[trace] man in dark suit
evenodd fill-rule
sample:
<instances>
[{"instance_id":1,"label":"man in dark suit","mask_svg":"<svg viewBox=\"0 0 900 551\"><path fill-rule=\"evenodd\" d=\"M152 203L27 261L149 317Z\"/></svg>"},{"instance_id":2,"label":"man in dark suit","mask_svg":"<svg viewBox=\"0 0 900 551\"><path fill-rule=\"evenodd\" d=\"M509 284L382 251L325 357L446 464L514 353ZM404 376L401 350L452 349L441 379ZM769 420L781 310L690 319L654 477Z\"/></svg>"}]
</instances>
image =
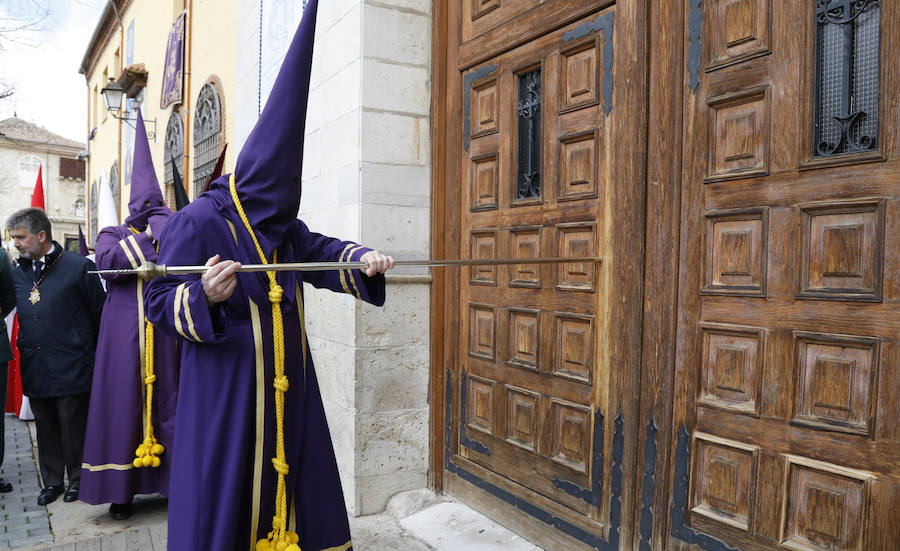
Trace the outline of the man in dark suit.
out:
<instances>
[{"instance_id":1,"label":"man in dark suit","mask_svg":"<svg viewBox=\"0 0 900 551\"><path fill-rule=\"evenodd\" d=\"M0 402L5 400L7 392L7 363L14 358L8 339L2 336L6 333L5 317L16 307L15 293L12 276L12 264L5 250L0 249ZM0 466L2 466L5 452L4 445L5 437L4 422L0 418ZM12 484L0 478L0 493L13 491Z\"/></svg>"},{"instance_id":2,"label":"man in dark suit","mask_svg":"<svg viewBox=\"0 0 900 551\"><path fill-rule=\"evenodd\" d=\"M96 343L105 295L98 276L87 272L97 269L92 261L67 251L52 239L50 222L43 210L29 207L14 213L5 224L21 257L13 274L20 329L18 340L24 392L29 398L36 422L40 468L44 487L38 498L38 505L47 505L64 492L63 479L67 472L69 484L63 500L70 502L78 499L83 451Z\"/></svg>"}]
</instances>

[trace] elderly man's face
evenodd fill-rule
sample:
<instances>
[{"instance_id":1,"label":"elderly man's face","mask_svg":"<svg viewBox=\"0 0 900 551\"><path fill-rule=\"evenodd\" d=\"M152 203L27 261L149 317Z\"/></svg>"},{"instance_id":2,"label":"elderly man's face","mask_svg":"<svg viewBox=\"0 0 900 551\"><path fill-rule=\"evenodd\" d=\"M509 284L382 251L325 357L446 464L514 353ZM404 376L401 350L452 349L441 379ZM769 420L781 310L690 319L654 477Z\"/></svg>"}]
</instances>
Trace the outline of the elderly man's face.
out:
<instances>
[{"instance_id":1,"label":"elderly man's face","mask_svg":"<svg viewBox=\"0 0 900 551\"><path fill-rule=\"evenodd\" d=\"M37 259L43 256L42 249L42 245L46 240L46 232L40 231L36 235L31 233L25 228L15 228L10 230L10 236L13 240L13 244L21 256L28 259L33 260Z\"/></svg>"}]
</instances>

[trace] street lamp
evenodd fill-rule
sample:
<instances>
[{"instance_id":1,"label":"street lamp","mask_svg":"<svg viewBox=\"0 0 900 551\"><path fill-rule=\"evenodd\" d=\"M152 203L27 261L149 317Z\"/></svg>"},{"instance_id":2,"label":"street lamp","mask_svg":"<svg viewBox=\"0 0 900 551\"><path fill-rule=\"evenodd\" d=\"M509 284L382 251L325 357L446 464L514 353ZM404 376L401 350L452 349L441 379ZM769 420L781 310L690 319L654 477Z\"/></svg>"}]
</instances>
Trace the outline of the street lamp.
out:
<instances>
[{"instance_id":1,"label":"street lamp","mask_svg":"<svg viewBox=\"0 0 900 551\"><path fill-rule=\"evenodd\" d=\"M125 91L111 76L108 83L101 91L108 110L116 120L126 121L132 128L136 128L132 123L136 118L121 117L117 114L120 110L122 105L122 101L125 96ZM155 139L156 123L156 119L151 120L145 119L145 125L149 123L153 123L153 130L147 130L147 136L151 139Z\"/></svg>"}]
</instances>

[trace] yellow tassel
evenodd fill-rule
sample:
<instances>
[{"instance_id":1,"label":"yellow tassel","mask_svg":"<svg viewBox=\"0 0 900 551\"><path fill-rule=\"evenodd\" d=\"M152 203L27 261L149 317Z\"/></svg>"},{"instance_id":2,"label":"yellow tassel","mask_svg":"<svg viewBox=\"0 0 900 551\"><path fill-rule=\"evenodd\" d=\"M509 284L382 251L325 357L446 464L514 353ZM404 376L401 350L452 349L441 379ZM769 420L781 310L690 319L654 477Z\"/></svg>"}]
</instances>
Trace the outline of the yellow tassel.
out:
<instances>
[{"instance_id":1,"label":"yellow tassel","mask_svg":"<svg viewBox=\"0 0 900 551\"><path fill-rule=\"evenodd\" d=\"M285 364L283 323L280 304L283 296L283 288L277 283L275 271L267 271L269 286L268 298L271 304L273 327L273 342L275 377L273 385L275 389L276 431L276 457L271 459L277 474L275 498L275 514L272 524L272 530L267 538L256 543L257 551L286 551L291 545L295 546L299 538L292 541L287 530L287 504L286 477L289 472L289 466L286 460L284 431L285 393L289 387L289 381L284 374ZM235 183L235 177L233 173L230 178L230 192L236 209L254 244L262 264L269 264L243 208L238 195ZM273 251L272 263L277 265L277 251Z\"/></svg>"},{"instance_id":2,"label":"yellow tassel","mask_svg":"<svg viewBox=\"0 0 900 551\"><path fill-rule=\"evenodd\" d=\"M154 371L154 325L146 320L145 335L145 377L144 382L146 386L146 431L144 440L137 448L135 452L136 458L133 463L136 468L147 467L158 468L161 464L161 460L158 456L164 454L164 447L156 441L152 424L152 411L153 383L157 380Z\"/></svg>"}]
</instances>

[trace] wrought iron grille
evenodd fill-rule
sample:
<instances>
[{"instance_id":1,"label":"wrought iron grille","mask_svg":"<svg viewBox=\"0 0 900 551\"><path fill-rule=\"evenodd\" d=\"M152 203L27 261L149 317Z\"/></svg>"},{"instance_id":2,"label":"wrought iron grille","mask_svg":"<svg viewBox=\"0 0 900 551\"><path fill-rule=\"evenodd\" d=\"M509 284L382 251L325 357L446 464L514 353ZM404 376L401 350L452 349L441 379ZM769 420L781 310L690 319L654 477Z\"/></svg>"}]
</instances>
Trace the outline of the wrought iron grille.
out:
<instances>
[{"instance_id":1,"label":"wrought iron grille","mask_svg":"<svg viewBox=\"0 0 900 551\"><path fill-rule=\"evenodd\" d=\"M540 68L519 75L518 86L518 161L516 195L516 199L540 198L541 194L541 182L540 178L541 162L541 70Z\"/></svg>"},{"instance_id":2,"label":"wrought iron grille","mask_svg":"<svg viewBox=\"0 0 900 551\"><path fill-rule=\"evenodd\" d=\"M876 148L878 137L878 104L881 0L816 0L816 53L815 110L813 156L822 157L867 151Z\"/></svg>"},{"instance_id":3,"label":"wrought iron grille","mask_svg":"<svg viewBox=\"0 0 900 551\"><path fill-rule=\"evenodd\" d=\"M214 169L221 147L221 120L221 103L215 87L208 82L202 88L199 95L195 111L193 140L194 152L194 165L192 193L192 199L196 198L203 190Z\"/></svg>"},{"instance_id":4,"label":"wrought iron grille","mask_svg":"<svg viewBox=\"0 0 900 551\"><path fill-rule=\"evenodd\" d=\"M171 114L168 122L165 136L164 157L164 183L167 185L173 184L174 180L172 169L172 159L178 168L182 177L184 153L184 126L179 112L176 111Z\"/></svg>"}]
</instances>

